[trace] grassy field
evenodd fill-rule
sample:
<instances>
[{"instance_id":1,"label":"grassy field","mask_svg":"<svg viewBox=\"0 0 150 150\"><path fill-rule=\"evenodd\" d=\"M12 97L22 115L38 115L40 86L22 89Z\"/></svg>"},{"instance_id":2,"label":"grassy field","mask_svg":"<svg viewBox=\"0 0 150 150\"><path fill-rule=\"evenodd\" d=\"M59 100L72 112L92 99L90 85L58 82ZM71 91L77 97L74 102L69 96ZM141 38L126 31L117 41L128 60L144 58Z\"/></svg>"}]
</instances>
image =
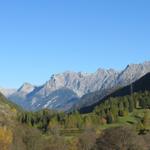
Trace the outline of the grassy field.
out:
<instances>
[{"instance_id":1,"label":"grassy field","mask_svg":"<svg viewBox=\"0 0 150 150\"><path fill-rule=\"evenodd\" d=\"M101 129L105 129L107 128L119 126L124 125L129 125L136 126L138 123L144 116L145 111L149 112L148 113L149 119L150 117L150 109L144 110L146 109L138 109L134 110L134 112L130 113L127 115L122 117L118 117L117 122L112 124L101 125L100 127Z\"/></svg>"},{"instance_id":2,"label":"grassy field","mask_svg":"<svg viewBox=\"0 0 150 150\"><path fill-rule=\"evenodd\" d=\"M130 113L127 115L122 117L118 117L117 122L110 124L106 124L97 126L95 129L98 133L99 133L106 129L115 127L127 125L129 126L133 126L135 129L138 123L144 116L144 112L147 111L148 113L149 119L150 117L150 109L144 110L146 109L137 109L135 110L133 111L135 112ZM76 136L82 133L83 131L84 133L84 130L74 129L62 129L61 131L61 135L68 136L72 136L70 137ZM149 127L150 129L150 125L149 123Z\"/></svg>"}]
</instances>

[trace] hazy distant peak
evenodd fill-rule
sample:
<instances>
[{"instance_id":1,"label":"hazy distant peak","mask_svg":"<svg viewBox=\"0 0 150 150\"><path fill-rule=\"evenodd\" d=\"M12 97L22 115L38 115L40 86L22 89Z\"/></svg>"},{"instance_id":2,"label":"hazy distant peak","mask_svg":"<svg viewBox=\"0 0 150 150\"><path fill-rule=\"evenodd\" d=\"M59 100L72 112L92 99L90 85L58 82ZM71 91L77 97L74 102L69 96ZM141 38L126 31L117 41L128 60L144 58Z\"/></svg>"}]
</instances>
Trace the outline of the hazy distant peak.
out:
<instances>
[{"instance_id":1,"label":"hazy distant peak","mask_svg":"<svg viewBox=\"0 0 150 150\"><path fill-rule=\"evenodd\" d=\"M85 72L78 72L78 76L81 78L85 77L92 74Z\"/></svg>"},{"instance_id":2,"label":"hazy distant peak","mask_svg":"<svg viewBox=\"0 0 150 150\"><path fill-rule=\"evenodd\" d=\"M111 68L109 69L105 69L99 68L99 70L98 68L96 72L97 74L106 75L111 75L119 73L119 72Z\"/></svg>"},{"instance_id":3,"label":"hazy distant peak","mask_svg":"<svg viewBox=\"0 0 150 150\"><path fill-rule=\"evenodd\" d=\"M117 71L114 69L111 68L107 70L107 72L112 73L119 73L119 71Z\"/></svg>"},{"instance_id":4,"label":"hazy distant peak","mask_svg":"<svg viewBox=\"0 0 150 150\"><path fill-rule=\"evenodd\" d=\"M105 70L106 69L100 68L98 68L96 72L104 72Z\"/></svg>"},{"instance_id":5,"label":"hazy distant peak","mask_svg":"<svg viewBox=\"0 0 150 150\"><path fill-rule=\"evenodd\" d=\"M146 61L143 63L136 64L132 63L127 65L125 69L130 68L144 66L145 67L149 65L150 65L150 61Z\"/></svg>"},{"instance_id":6,"label":"hazy distant peak","mask_svg":"<svg viewBox=\"0 0 150 150\"><path fill-rule=\"evenodd\" d=\"M34 87L32 84L25 82L18 90L18 92L30 93L31 92L35 89L35 85Z\"/></svg>"},{"instance_id":7,"label":"hazy distant peak","mask_svg":"<svg viewBox=\"0 0 150 150\"><path fill-rule=\"evenodd\" d=\"M17 91L16 89L7 89L0 87L0 91L4 96L8 97Z\"/></svg>"}]
</instances>

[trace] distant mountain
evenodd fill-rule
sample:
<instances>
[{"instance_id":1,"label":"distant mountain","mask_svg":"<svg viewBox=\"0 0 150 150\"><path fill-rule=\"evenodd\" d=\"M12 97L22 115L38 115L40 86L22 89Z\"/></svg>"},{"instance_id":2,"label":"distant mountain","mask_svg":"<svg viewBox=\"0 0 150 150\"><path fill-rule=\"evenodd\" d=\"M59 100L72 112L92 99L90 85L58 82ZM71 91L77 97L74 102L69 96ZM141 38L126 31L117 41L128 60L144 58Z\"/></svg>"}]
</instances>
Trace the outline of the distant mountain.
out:
<instances>
[{"instance_id":1,"label":"distant mountain","mask_svg":"<svg viewBox=\"0 0 150 150\"><path fill-rule=\"evenodd\" d=\"M66 110L70 109L70 106L71 108L73 104L74 106L74 101L72 99L76 98L78 97L76 93L69 89L65 88L60 88L60 89L52 91L49 95L43 98L41 96L35 95L33 96L32 94L27 96L27 99L31 99L33 100L28 102L30 102L30 105L28 106L30 110L38 110L42 108L46 108L55 109L60 111L62 110ZM39 98L40 97L42 98ZM71 99L71 102L70 100Z\"/></svg>"},{"instance_id":2,"label":"distant mountain","mask_svg":"<svg viewBox=\"0 0 150 150\"><path fill-rule=\"evenodd\" d=\"M29 83L24 83L17 91L18 93L22 93L26 95L27 94L32 92L35 88L36 87Z\"/></svg>"},{"instance_id":3,"label":"distant mountain","mask_svg":"<svg viewBox=\"0 0 150 150\"><path fill-rule=\"evenodd\" d=\"M0 92L7 97L8 97L17 91L16 89L9 89L1 88L0 86Z\"/></svg>"},{"instance_id":4,"label":"distant mountain","mask_svg":"<svg viewBox=\"0 0 150 150\"><path fill-rule=\"evenodd\" d=\"M95 73L89 73L77 72L79 73L68 71L60 74L56 74L51 76L50 80L41 86L34 86L28 83L26 83L20 88L15 92L7 97L14 102L29 110L35 110L45 108L45 107L53 109L62 110L67 110L71 108L72 106L77 105L81 107L79 108L86 106L91 105L96 102L96 99L91 99L89 98L88 100L83 97L87 97L90 96L94 93L92 92L99 91L95 93L97 93L98 97L104 98L105 96L109 94L113 91L117 89L127 85L131 82L133 82L137 80L141 77L145 75L146 73L150 72L150 60L149 62L145 62L142 64L131 64L127 66L124 70L120 71L116 71L112 69L107 70L99 68Z\"/></svg>"},{"instance_id":5,"label":"distant mountain","mask_svg":"<svg viewBox=\"0 0 150 150\"><path fill-rule=\"evenodd\" d=\"M139 92L150 91L150 73L148 73L142 77L138 80L130 84L129 85L117 90L117 91L114 92L107 96L102 99L100 98L102 97L96 97L96 98L100 100L96 103L90 106L84 107L80 109L80 112L83 113L87 113L92 112L95 107L96 106L100 104L102 102L106 100L111 97L117 97L129 95L132 93L130 92ZM95 98L94 94L92 98L92 96L90 97L92 101Z\"/></svg>"},{"instance_id":6,"label":"distant mountain","mask_svg":"<svg viewBox=\"0 0 150 150\"><path fill-rule=\"evenodd\" d=\"M30 106L28 106L29 101L27 99L27 95L32 92L35 88L35 86L34 86L29 83L24 83L18 90L7 97L8 98L13 102L21 106L26 109Z\"/></svg>"},{"instance_id":7,"label":"distant mountain","mask_svg":"<svg viewBox=\"0 0 150 150\"><path fill-rule=\"evenodd\" d=\"M117 84L121 85L119 86L124 86L126 83L126 85L132 81L132 82L135 81L146 74L146 73L150 72L150 61L148 61L142 64L131 64L126 67L119 75L117 79Z\"/></svg>"},{"instance_id":8,"label":"distant mountain","mask_svg":"<svg viewBox=\"0 0 150 150\"><path fill-rule=\"evenodd\" d=\"M85 107L91 105L95 103L101 99L102 99L106 96L115 91L139 79L146 74L150 72L150 62L145 62L142 64L133 64L127 65L127 67L119 73L115 79L110 82L113 83L113 86L106 82L110 81L111 80L106 81L100 89L100 90L86 94L80 98L80 100L72 107L78 108Z\"/></svg>"}]
</instances>

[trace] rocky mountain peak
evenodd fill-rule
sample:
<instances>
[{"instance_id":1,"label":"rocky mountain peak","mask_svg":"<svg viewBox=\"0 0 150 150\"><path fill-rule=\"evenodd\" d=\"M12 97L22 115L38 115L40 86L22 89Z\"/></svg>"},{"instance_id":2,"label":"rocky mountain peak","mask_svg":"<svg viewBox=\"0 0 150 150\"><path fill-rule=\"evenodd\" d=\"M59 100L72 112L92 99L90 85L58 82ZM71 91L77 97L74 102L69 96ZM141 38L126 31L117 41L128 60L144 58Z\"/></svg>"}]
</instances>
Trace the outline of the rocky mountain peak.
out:
<instances>
[{"instance_id":1,"label":"rocky mountain peak","mask_svg":"<svg viewBox=\"0 0 150 150\"><path fill-rule=\"evenodd\" d=\"M106 71L111 74L119 73L119 72L111 68Z\"/></svg>"},{"instance_id":2,"label":"rocky mountain peak","mask_svg":"<svg viewBox=\"0 0 150 150\"><path fill-rule=\"evenodd\" d=\"M0 92L7 97L8 97L17 91L16 89L7 89L0 87Z\"/></svg>"},{"instance_id":3,"label":"rocky mountain peak","mask_svg":"<svg viewBox=\"0 0 150 150\"><path fill-rule=\"evenodd\" d=\"M36 109L37 107L34 108L34 106L40 106L37 108L43 107L41 106L45 103L47 107L52 106L53 109L58 108L58 106L63 109L64 105L68 105L71 101L71 103L70 107L74 102L75 98L73 101L70 99L75 97L80 98L84 95L92 92L99 91L100 98L101 97L103 97L113 89L114 89L128 85L128 84L137 80L149 72L150 72L150 61L139 64L132 64L128 65L125 69L121 71L117 71L113 69L104 69L100 68L94 73L87 73L79 72L67 71L63 73L57 74L53 74L47 82L41 86L37 87L34 86L29 83L24 83L14 95L9 98L19 103L22 103L21 98L26 102L26 107L33 108L31 109ZM66 100L63 96L67 96ZM68 89L66 90L61 90L63 89ZM95 101L92 101L91 104ZM87 103L89 102L85 102L85 104ZM23 102L22 107L24 104Z\"/></svg>"},{"instance_id":4,"label":"rocky mountain peak","mask_svg":"<svg viewBox=\"0 0 150 150\"><path fill-rule=\"evenodd\" d=\"M18 89L18 92L28 93L32 92L35 88L36 87L31 84L26 82Z\"/></svg>"},{"instance_id":5,"label":"rocky mountain peak","mask_svg":"<svg viewBox=\"0 0 150 150\"><path fill-rule=\"evenodd\" d=\"M104 73L105 71L106 70L102 68L98 68L96 72L100 73Z\"/></svg>"}]
</instances>

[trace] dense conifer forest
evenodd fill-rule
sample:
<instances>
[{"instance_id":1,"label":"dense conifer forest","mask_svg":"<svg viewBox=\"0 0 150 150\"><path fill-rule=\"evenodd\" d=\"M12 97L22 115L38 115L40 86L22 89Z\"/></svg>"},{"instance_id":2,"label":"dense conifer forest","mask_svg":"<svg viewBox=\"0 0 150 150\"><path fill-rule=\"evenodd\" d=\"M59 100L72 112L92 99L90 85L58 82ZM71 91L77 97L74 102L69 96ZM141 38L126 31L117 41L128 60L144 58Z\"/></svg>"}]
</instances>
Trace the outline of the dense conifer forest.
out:
<instances>
[{"instance_id":1,"label":"dense conifer forest","mask_svg":"<svg viewBox=\"0 0 150 150\"><path fill-rule=\"evenodd\" d=\"M96 106L92 112L82 114L78 111L69 112L67 113L54 111L47 109L42 110L35 112L31 112L25 111L7 100L3 95L0 95L0 138L0 146L1 150L111 150L149 150L150 148L149 139L150 141L150 91L142 91L140 92L135 92L131 94L123 96L114 97L110 97L106 99Z\"/></svg>"},{"instance_id":2,"label":"dense conifer forest","mask_svg":"<svg viewBox=\"0 0 150 150\"><path fill-rule=\"evenodd\" d=\"M56 137L60 139L56 143L60 141L68 144L64 144L69 147L63 150L72 149L68 146L71 146L73 150L79 149L86 150L98 150L100 149L105 150L109 149L114 143L114 150L123 148L125 144L125 149L129 148L132 150L136 149L142 150L150 148L148 144L148 140L150 137L150 92L148 91L143 92L133 93L132 95L128 95L120 97L110 98L104 101L99 105L95 107L95 108L91 113L85 114L81 114L77 111L72 112L68 113L51 111L47 109L41 111L35 112L23 112L18 114L18 120L20 123L39 130L42 135L50 138ZM127 138L118 140L122 135L120 135L124 133L126 134L124 138ZM123 143L124 139L128 143ZM142 141L141 144L137 142ZM117 143L121 144L119 147ZM108 141L109 144L104 142ZM55 147L57 144L52 148L55 149Z\"/></svg>"},{"instance_id":3,"label":"dense conifer forest","mask_svg":"<svg viewBox=\"0 0 150 150\"><path fill-rule=\"evenodd\" d=\"M41 111L35 112L23 112L19 114L18 119L21 123L31 125L29 126L35 127L39 129L44 132L46 132L50 130L54 131L54 128L65 129L79 129L81 130L89 126L100 126L98 125L117 123L118 117L122 117L127 116L135 110L142 110L146 109L144 115L146 115L146 110L150 110L150 92L146 91L144 92L134 93L131 95L129 95L121 97L111 98L111 97L103 102L98 106L96 106L93 112L86 114L81 114L77 111L69 113L67 113L51 111L47 109ZM142 124L142 119L141 122Z\"/></svg>"}]
</instances>

